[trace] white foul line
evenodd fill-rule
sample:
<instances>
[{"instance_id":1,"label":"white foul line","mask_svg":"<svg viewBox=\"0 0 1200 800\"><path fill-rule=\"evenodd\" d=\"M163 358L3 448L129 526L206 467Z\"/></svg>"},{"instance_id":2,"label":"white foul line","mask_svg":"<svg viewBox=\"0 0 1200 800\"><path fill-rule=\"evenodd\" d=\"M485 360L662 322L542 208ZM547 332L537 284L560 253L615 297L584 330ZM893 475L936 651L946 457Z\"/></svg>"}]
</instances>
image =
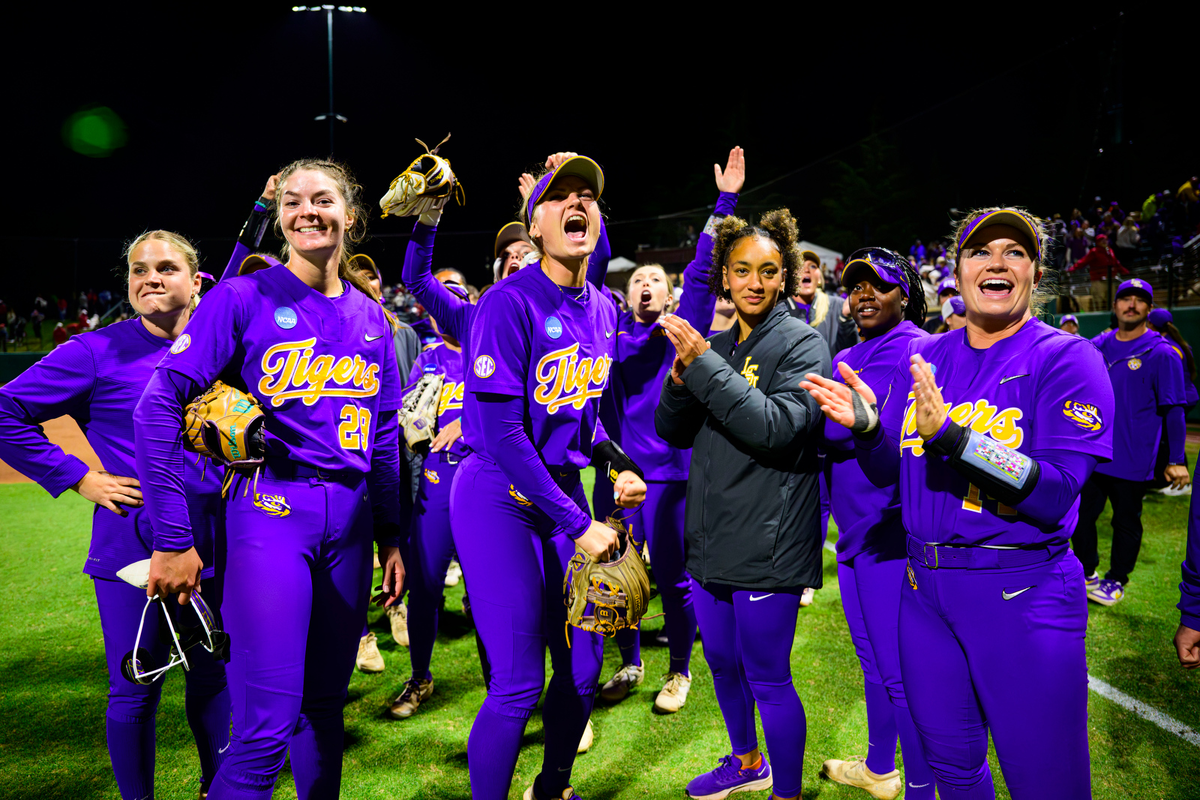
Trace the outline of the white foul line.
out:
<instances>
[{"instance_id":1,"label":"white foul line","mask_svg":"<svg viewBox=\"0 0 1200 800\"><path fill-rule=\"evenodd\" d=\"M1137 714L1161 728L1195 745L1200 746L1200 733L1161 712L1145 703L1127 695L1109 684L1089 674L1088 678L1090 690Z\"/></svg>"}]
</instances>

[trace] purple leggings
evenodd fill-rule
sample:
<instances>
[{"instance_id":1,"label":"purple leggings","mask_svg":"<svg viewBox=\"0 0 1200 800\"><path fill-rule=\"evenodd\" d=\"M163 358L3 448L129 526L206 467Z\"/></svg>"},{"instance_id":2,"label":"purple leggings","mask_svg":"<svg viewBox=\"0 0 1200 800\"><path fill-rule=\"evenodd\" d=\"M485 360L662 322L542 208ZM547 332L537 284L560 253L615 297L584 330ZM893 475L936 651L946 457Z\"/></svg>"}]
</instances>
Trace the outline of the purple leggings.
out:
<instances>
[{"instance_id":1,"label":"purple leggings","mask_svg":"<svg viewBox=\"0 0 1200 800\"><path fill-rule=\"evenodd\" d=\"M426 457L418 496L415 503L408 557L405 561L408 592L408 621L410 640L409 652L413 678L431 678L430 665L438 628L438 619L445 592L445 576L454 551L450 522L450 498L452 482L460 461L441 451Z\"/></svg>"},{"instance_id":2,"label":"purple leggings","mask_svg":"<svg viewBox=\"0 0 1200 800\"><path fill-rule=\"evenodd\" d=\"M497 465L476 452L462 462L453 483L451 503L454 540L467 584L489 589L471 592L471 610L490 662L491 676L487 697L476 718L467 744L472 796L476 800L501 800L507 798L525 727L545 684L545 650L549 646L553 670L543 707L545 741L540 787L550 796L558 796L569 783L577 747L590 715L602 661L603 640L601 636L567 628L562 585L566 566L575 551L574 541L557 534L550 518L515 490ZM554 474L561 488L583 509L588 508L578 473Z\"/></svg>"},{"instance_id":3,"label":"purple leggings","mask_svg":"<svg viewBox=\"0 0 1200 800\"><path fill-rule=\"evenodd\" d=\"M689 666L697 628L690 577L685 568L684 541L684 522L687 481L647 481L646 499L639 511L629 519L636 537L647 540L654 580L661 594L664 612L664 626L670 653L670 671L689 675ZM640 649L640 632L636 630L622 630L615 635L624 664L642 664ZM593 492L593 506L598 520L618 511L612 499L612 484L601 477L597 480ZM619 516L628 515L627 511L620 509Z\"/></svg>"},{"instance_id":4,"label":"purple leggings","mask_svg":"<svg viewBox=\"0 0 1200 800\"><path fill-rule=\"evenodd\" d=\"M190 671L179 667L148 686L131 683L121 673L121 662L125 654L133 649L146 599L145 591L118 580L95 578L94 583L104 640L109 682L106 728L110 757L121 797L152 797L155 765L155 717L163 684L175 672L183 673L186 684L186 713L200 756L202 788L207 787L214 777L229 741L230 699L226 684L225 665L198 647L188 652ZM150 652L156 667L167 664L168 646L159 637L159 628L164 625L161 611L155 606L147 610L142 635L142 647ZM202 582L202 595L211 608L219 608L220 599L217 583L210 578ZM195 617L191 609L178 608L177 620L184 614Z\"/></svg>"},{"instance_id":5,"label":"purple leggings","mask_svg":"<svg viewBox=\"0 0 1200 800\"><path fill-rule=\"evenodd\" d=\"M928 569L911 561L912 579L902 583L899 625L900 664L906 696L942 799L971 800L995 798L987 759L989 730L1012 799L1049 798L1068 800L1090 798L1090 763L1087 735L1087 674L1085 644L1087 617L1083 568L1072 552L1056 559L1026 567L1001 569Z\"/></svg>"},{"instance_id":6,"label":"purple leggings","mask_svg":"<svg viewBox=\"0 0 1200 800\"><path fill-rule=\"evenodd\" d=\"M895 769L895 750L898 737L904 758L908 800L931 800L934 796L934 777L927 762L906 701L899 662L898 627L900 597L907 559L883 558L873 553L861 552L849 560L838 564L838 577L845 617L864 676L864 688L867 708L868 742L867 767L877 774L885 774Z\"/></svg>"},{"instance_id":7,"label":"purple leggings","mask_svg":"<svg viewBox=\"0 0 1200 800\"><path fill-rule=\"evenodd\" d=\"M806 728L805 712L792 682L790 660L802 588L772 592L743 590L720 584L696 585L694 605L702 636L705 658L713 674L714 690L736 755L745 755L758 747L755 725L755 705L761 710L763 727L772 764L775 794L782 797L800 796Z\"/></svg>"},{"instance_id":8,"label":"purple leggings","mask_svg":"<svg viewBox=\"0 0 1200 800\"><path fill-rule=\"evenodd\" d=\"M224 590L222 615L231 640L231 660L228 670L234 713L234 735L231 748L212 785L210 799L269 798L289 748L298 796L307 800L339 796L343 741L343 707L368 601L372 568L372 512L364 477L350 476L341 481L314 477L278 480L264 473L243 497L244 481L234 482L226 507L227 545L217 558ZM271 495L275 502L258 506L257 497ZM288 508L283 517L271 509Z\"/></svg>"}]
</instances>

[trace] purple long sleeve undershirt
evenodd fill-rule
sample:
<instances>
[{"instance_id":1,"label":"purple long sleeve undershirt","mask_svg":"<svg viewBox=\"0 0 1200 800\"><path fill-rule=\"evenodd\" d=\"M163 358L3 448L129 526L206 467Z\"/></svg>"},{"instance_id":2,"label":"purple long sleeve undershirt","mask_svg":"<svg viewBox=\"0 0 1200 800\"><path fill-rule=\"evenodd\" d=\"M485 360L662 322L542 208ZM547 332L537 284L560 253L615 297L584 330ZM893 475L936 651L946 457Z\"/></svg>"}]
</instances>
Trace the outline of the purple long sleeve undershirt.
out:
<instances>
[{"instance_id":1,"label":"purple long sleeve undershirt","mask_svg":"<svg viewBox=\"0 0 1200 800\"><path fill-rule=\"evenodd\" d=\"M259 247L269 221L269 202L260 197L255 203L250 215L244 225L225 269L220 280L236 277L243 261Z\"/></svg>"},{"instance_id":2,"label":"purple long sleeve undershirt","mask_svg":"<svg viewBox=\"0 0 1200 800\"><path fill-rule=\"evenodd\" d=\"M483 428L484 450L496 463L512 483L514 488L549 516L570 538L575 539L586 532L592 521L590 515L578 507L553 480L537 452L524 427L524 397L479 392L476 397L488 422ZM604 435L598 430L597 441Z\"/></svg>"},{"instance_id":3,"label":"purple long sleeve undershirt","mask_svg":"<svg viewBox=\"0 0 1200 800\"><path fill-rule=\"evenodd\" d=\"M607 235L606 226L602 217L596 246L588 258L586 280L597 288L603 288L612 254L610 241Z\"/></svg>"},{"instance_id":4,"label":"purple long sleeve undershirt","mask_svg":"<svg viewBox=\"0 0 1200 800\"><path fill-rule=\"evenodd\" d=\"M1200 502L1196 499L1198 495L1193 495L1189 517L1186 557L1181 566L1180 601L1177 607L1181 613L1180 624L1200 632L1200 517Z\"/></svg>"},{"instance_id":5,"label":"purple long sleeve undershirt","mask_svg":"<svg viewBox=\"0 0 1200 800\"><path fill-rule=\"evenodd\" d=\"M135 417L143 421L135 428L135 445L138 473L142 478L144 501L152 523L155 551L185 551L193 546L183 477L186 454L182 446L178 421L187 402L204 388L189 378L171 369L156 369L136 408ZM367 478L376 523L399 523L401 519L399 493L400 481L399 426L396 414L384 414L376 429L371 461L372 468ZM399 546L399 537L392 535L378 543Z\"/></svg>"},{"instance_id":6,"label":"purple long sleeve undershirt","mask_svg":"<svg viewBox=\"0 0 1200 800\"><path fill-rule=\"evenodd\" d=\"M469 334L469 321L474 309L471 303L453 294L432 275L432 260L437 228L425 225L418 221L414 226L412 237L407 245L401 275L401 280L406 289L417 299L437 322L441 331L459 341L465 341Z\"/></svg>"},{"instance_id":7,"label":"purple long sleeve undershirt","mask_svg":"<svg viewBox=\"0 0 1200 800\"><path fill-rule=\"evenodd\" d=\"M1059 450L1038 450L1029 456L1040 465L1040 477L1030 496L1014 507L1022 514L1044 524L1054 524L1062 519L1079 496L1082 488L1097 464L1097 459L1090 454ZM897 484L900 477L900 450L879 425L870 437L855 436L855 454L864 473L875 486L883 488ZM925 458L945 458L926 452Z\"/></svg>"},{"instance_id":8,"label":"purple long sleeve undershirt","mask_svg":"<svg viewBox=\"0 0 1200 800\"><path fill-rule=\"evenodd\" d=\"M1169 462L1173 464L1183 464L1185 460L1186 426L1186 418L1183 406L1177 405L1169 407L1164 418L1164 426L1166 433L1167 443L1169 454Z\"/></svg>"}]
</instances>

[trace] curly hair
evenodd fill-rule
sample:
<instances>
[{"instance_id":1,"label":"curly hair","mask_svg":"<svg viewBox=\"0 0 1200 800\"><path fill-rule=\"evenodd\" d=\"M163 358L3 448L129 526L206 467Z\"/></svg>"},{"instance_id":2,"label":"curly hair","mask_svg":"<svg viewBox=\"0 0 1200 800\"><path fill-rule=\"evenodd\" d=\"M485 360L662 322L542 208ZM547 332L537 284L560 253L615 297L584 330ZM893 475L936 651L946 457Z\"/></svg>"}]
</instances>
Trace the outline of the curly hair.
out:
<instances>
[{"instance_id":1,"label":"curly hair","mask_svg":"<svg viewBox=\"0 0 1200 800\"><path fill-rule=\"evenodd\" d=\"M322 172L336 184L348 216L353 220L344 233L339 255L338 275L368 296L377 299L365 275L351 264L350 260L354 253L354 246L365 238L368 214L362 199L362 187L357 183L347 166L332 160L307 158L293 161L279 171L278 194L281 202L284 188L289 178L298 172L308 170ZM280 202L276 201L275 234L283 238L279 213ZM288 262L290 255L290 245L284 244L281 261Z\"/></svg>"},{"instance_id":2,"label":"curly hair","mask_svg":"<svg viewBox=\"0 0 1200 800\"><path fill-rule=\"evenodd\" d=\"M960 280L960 241L963 234L976 220L994 212L1011 209L1019 212L1031 221L1038 240L1033 243L1041 256L1033 260L1034 270L1042 273L1041 279L1035 284L1030 301L1030 309L1034 316L1038 315L1042 310L1057 294L1057 272L1044 263L1051 241L1046 221L1017 206L1007 207L987 207L973 210L959 221L954 227L952 245L949 255L953 262L955 276Z\"/></svg>"},{"instance_id":3,"label":"curly hair","mask_svg":"<svg viewBox=\"0 0 1200 800\"><path fill-rule=\"evenodd\" d=\"M799 291L803 261L799 245L799 231L795 219L787 208L781 208L765 212L757 225L753 225L738 217L732 215L724 217L716 226L712 256L712 264L708 278L708 282L711 293L726 300L731 300L731 294L724 286L724 277L728 259L736 243L746 237L756 236L768 239L774 244L780 253L785 280L784 296L796 295Z\"/></svg>"}]
</instances>

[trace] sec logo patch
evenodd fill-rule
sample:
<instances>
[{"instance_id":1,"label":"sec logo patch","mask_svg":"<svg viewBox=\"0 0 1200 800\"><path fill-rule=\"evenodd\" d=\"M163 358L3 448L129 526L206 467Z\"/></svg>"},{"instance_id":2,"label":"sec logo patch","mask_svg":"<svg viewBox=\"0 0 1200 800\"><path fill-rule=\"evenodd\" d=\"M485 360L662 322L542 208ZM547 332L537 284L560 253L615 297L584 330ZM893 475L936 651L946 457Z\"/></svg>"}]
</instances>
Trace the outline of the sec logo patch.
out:
<instances>
[{"instance_id":1,"label":"sec logo patch","mask_svg":"<svg viewBox=\"0 0 1200 800\"><path fill-rule=\"evenodd\" d=\"M190 346L191 342L190 336L185 333L177 339L171 347L169 352L172 354L178 354L184 352Z\"/></svg>"},{"instance_id":2,"label":"sec logo patch","mask_svg":"<svg viewBox=\"0 0 1200 800\"><path fill-rule=\"evenodd\" d=\"M563 327L560 320L553 316L546 317L544 325L546 333L551 339L556 340L561 337L563 331Z\"/></svg>"},{"instance_id":3,"label":"sec logo patch","mask_svg":"<svg viewBox=\"0 0 1200 800\"><path fill-rule=\"evenodd\" d=\"M277 307L274 312L274 321L283 329L291 329L295 327L298 319L296 313L290 307Z\"/></svg>"},{"instance_id":4,"label":"sec logo patch","mask_svg":"<svg viewBox=\"0 0 1200 800\"><path fill-rule=\"evenodd\" d=\"M495 371L495 362L490 356L482 355L475 360L473 368L475 375L480 378L489 378Z\"/></svg>"}]
</instances>

